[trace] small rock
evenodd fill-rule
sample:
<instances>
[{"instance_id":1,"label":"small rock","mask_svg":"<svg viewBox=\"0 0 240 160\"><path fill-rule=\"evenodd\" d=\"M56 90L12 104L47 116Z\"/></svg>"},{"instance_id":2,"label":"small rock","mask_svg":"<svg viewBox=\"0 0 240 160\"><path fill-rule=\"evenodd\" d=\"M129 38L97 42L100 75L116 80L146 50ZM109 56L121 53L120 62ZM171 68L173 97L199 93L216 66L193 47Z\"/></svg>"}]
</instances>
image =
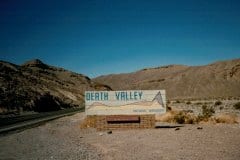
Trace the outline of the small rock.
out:
<instances>
[{"instance_id":1,"label":"small rock","mask_svg":"<svg viewBox=\"0 0 240 160\"><path fill-rule=\"evenodd\" d=\"M179 130L181 129L177 127L176 129L175 127L175 131Z\"/></svg>"},{"instance_id":2,"label":"small rock","mask_svg":"<svg viewBox=\"0 0 240 160\"><path fill-rule=\"evenodd\" d=\"M110 131L107 131L107 134L112 134L112 133L111 129Z\"/></svg>"},{"instance_id":3,"label":"small rock","mask_svg":"<svg viewBox=\"0 0 240 160\"><path fill-rule=\"evenodd\" d=\"M99 136L103 136L103 133L99 133Z\"/></svg>"},{"instance_id":4,"label":"small rock","mask_svg":"<svg viewBox=\"0 0 240 160\"><path fill-rule=\"evenodd\" d=\"M197 127L197 129L204 129L201 127Z\"/></svg>"},{"instance_id":5,"label":"small rock","mask_svg":"<svg viewBox=\"0 0 240 160\"><path fill-rule=\"evenodd\" d=\"M81 135L80 138L83 138Z\"/></svg>"}]
</instances>

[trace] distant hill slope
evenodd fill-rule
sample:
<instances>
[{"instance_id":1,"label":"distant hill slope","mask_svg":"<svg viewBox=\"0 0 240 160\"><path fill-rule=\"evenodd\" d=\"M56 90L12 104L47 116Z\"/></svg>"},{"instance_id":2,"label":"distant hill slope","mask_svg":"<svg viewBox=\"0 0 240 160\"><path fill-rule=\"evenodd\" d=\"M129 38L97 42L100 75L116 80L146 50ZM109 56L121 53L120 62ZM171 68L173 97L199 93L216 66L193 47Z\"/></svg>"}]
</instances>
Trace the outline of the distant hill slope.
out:
<instances>
[{"instance_id":1,"label":"distant hill slope","mask_svg":"<svg viewBox=\"0 0 240 160\"><path fill-rule=\"evenodd\" d=\"M110 86L115 90L140 89L166 89L167 98L174 99L181 99L192 98L197 99L201 98L232 97L240 97L240 59L233 59L235 60L222 61L207 65L203 66L194 66L174 65L170 65L161 67L144 69L136 72L124 74L115 74L102 76L92 79L96 82L100 83L104 83Z\"/></svg>"},{"instance_id":2,"label":"distant hill slope","mask_svg":"<svg viewBox=\"0 0 240 160\"><path fill-rule=\"evenodd\" d=\"M29 61L24 64L20 66L6 62L0 60L0 112L1 114L13 112L32 111L42 112L43 111L60 110L58 109L65 108L78 107L83 106L84 100L84 90L111 90L111 88L107 86L91 81L91 79L83 75L68 71L64 69L51 66L45 64L36 58L35 60Z\"/></svg>"}]
</instances>

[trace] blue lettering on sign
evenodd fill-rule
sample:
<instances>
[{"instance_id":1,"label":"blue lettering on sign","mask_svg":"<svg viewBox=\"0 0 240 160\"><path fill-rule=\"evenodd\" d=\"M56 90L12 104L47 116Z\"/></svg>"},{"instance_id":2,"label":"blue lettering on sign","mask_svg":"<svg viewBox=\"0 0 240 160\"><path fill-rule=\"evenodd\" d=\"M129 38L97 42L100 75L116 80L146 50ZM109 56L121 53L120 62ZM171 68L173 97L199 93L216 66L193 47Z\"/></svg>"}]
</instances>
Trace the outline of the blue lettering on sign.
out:
<instances>
[{"instance_id":1,"label":"blue lettering on sign","mask_svg":"<svg viewBox=\"0 0 240 160\"><path fill-rule=\"evenodd\" d=\"M143 92L136 91L130 92L125 91L121 91L119 92L115 92L115 96L116 100L123 101L132 101L141 100L143 95Z\"/></svg>"},{"instance_id":2,"label":"blue lettering on sign","mask_svg":"<svg viewBox=\"0 0 240 160\"><path fill-rule=\"evenodd\" d=\"M120 92L115 92L115 96L118 101L120 98Z\"/></svg>"},{"instance_id":3,"label":"blue lettering on sign","mask_svg":"<svg viewBox=\"0 0 240 160\"><path fill-rule=\"evenodd\" d=\"M90 99L90 93L86 93L85 95L85 99L86 101L90 101L91 97Z\"/></svg>"},{"instance_id":4,"label":"blue lettering on sign","mask_svg":"<svg viewBox=\"0 0 240 160\"><path fill-rule=\"evenodd\" d=\"M107 101L109 99L108 94L107 92L87 92L85 95L85 100L88 101Z\"/></svg>"}]
</instances>

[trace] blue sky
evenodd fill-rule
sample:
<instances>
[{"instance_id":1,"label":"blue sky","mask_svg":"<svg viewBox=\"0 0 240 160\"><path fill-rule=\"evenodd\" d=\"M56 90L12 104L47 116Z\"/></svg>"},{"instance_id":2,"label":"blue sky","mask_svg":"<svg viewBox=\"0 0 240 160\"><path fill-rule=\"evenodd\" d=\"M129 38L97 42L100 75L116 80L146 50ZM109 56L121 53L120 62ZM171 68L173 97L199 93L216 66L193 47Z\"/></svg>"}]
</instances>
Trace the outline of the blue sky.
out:
<instances>
[{"instance_id":1,"label":"blue sky","mask_svg":"<svg viewBox=\"0 0 240 160\"><path fill-rule=\"evenodd\" d=\"M240 1L236 0L127 0L52 0L4 0L0 2L0 59L14 63L21 64L28 60L38 58L48 64L57 66L93 77L105 74L129 72L135 71L143 68L160 66L170 64L175 64L198 65L207 64L215 61L240 58Z\"/></svg>"}]
</instances>

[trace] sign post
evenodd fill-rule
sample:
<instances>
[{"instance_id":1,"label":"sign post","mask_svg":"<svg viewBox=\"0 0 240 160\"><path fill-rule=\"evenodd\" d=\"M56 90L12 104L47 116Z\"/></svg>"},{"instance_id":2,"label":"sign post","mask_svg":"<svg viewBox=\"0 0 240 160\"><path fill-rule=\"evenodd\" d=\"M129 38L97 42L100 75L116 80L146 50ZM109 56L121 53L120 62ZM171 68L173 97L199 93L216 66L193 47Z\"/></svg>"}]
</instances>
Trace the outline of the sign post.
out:
<instances>
[{"instance_id":1,"label":"sign post","mask_svg":"<svg viewBox=\"0 0 240 160\"><path fill-rule=\"evenodd\" d=\"M127 91L85 91L85 109L87 116L97 116L97 128L113 129L116 128L150 128L153 124L153 120L155 123L155 114L162 114L166 112L166 101L165 90L129 90Z\"/></svg>"}]
</instances>

